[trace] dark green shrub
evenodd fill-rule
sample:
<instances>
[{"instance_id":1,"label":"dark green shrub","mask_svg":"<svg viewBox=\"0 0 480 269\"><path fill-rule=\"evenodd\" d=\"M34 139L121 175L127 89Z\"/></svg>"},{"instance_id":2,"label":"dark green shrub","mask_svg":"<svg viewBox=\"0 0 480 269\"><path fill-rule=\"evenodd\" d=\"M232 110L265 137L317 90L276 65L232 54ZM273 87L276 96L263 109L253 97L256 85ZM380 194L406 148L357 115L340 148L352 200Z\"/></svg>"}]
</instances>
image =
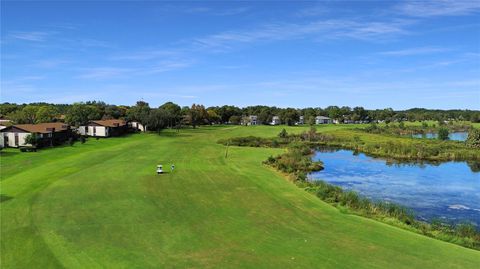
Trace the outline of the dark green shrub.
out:
<instances>
[{"instance_id":1,"label":"dark green shrub","mask_svg":"<svg viewBox=\"0 0 480 269\"><path fill-rule=\"evenodd\" d=\"M444 140L448 140L449 138L449 130L447 128L443 128L443 127L438 130L438 139L444 141Z\"/></svg>"},{"instance_id":2,"label":"dark green shrub","mask_svg":"<svg viewBox=\"0 0 480 269\"><path fill-rule=\"evenodd\" d=\"M480 129L471 128L468 133L468 136L466 141L466 145L473 148L480 148Z\"/></svg>"},{"instance_id":3,"label":"dark green shrub","mask_svg":"<svg viewBox=\"0 0 480 269\"><path fill-rule=\"evenodd\" d=\"M286 130L285 129L281 129L283 130L278 134L278 137L283 138L287 138L288 136L288 134Z\"/></svg>"}]
</instances>

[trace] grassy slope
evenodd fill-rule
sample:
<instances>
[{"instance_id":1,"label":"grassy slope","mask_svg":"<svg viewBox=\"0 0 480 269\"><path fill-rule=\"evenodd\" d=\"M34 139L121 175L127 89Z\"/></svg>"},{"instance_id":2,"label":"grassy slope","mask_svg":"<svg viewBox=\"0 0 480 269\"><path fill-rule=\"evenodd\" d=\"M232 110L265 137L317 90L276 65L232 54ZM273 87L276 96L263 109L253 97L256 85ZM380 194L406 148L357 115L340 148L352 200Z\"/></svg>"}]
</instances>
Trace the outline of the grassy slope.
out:
<instances>
[{"instance_id":1,"label":"grassy slope","mask_svg":"<svg viewBox=\"0 0 480 269\"><path fill-rule=\"evenodd\" d=\"M228 159L224 159L225 148L215 143L220 137L253 135L272 136L279 132L279 127L221 127L182 131L179 135L165 133L161 136L146 134L102 140L91 140L84 144L23 154L11 151L1 153L1 193L14 198L1 203L1 268L156 268L160 267L193 268L468 268L474 268L480 260L480 252L435 240L356 216L346 215L293 185L278 174L260 164L268 155L278 153L278 149L230 147ZM172 161L177 167L174 173L157 176L153 174L156 163L171 164ZM287 131L302 130L293 126Z\"/></svg>"}]
</instances>

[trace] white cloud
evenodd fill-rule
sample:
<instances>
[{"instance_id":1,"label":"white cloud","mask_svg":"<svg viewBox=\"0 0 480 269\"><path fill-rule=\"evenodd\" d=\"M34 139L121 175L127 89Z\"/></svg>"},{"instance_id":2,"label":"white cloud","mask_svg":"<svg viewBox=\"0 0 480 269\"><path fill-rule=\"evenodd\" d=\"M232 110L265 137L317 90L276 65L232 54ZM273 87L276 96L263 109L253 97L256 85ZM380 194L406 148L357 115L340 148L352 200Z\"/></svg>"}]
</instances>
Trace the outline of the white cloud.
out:
<instances>
[{"instance_id":1,"label":"white cloud","mask_svg":"<svg viewBox=\"0 0 480 269\"><path fill-rule=\"evenodd\" d=\"M320 6L319 5L315 6L302 9L296 12L294 15L298 17L310 17L322 15L326 14L329 10L324 6Z\"/></svg>"},{"instance_id":2,"label":"white cloud","mask_svg":"<svg viewBox=\"0 0 480 269\"><path fill-rule=\"evenodd\" d=\"M184 11L184 12L189 13L205 13L211 11L211 8L205 7L193 7L191 8L186 8Z\"/></svg>"},{"instance_id":3,"label":"white cloud","mask_svg":"<svg viewBox=\"0 0 480 269\"><path fill-rule=\"evenodd\" d=\"M221 11L217 11L213 14L215 15L222 16L228 16L241 14L246 12L251 9L248 7L237 7L239 8L234 8Z\"/></svg>"},{"instance_id":4,"label":"white cloud","mask_svg":"<svg viewBox=\"0 0 480 269\"><path fill-rule=\"evenodd\" d=\"M411 48L399 50L380 52L379 54L383 55L392 56L407 56L425 54L429 54L443 52L450 51L450 49L437 47L418 47L414 48Z\"/></svg>"},{"instance_id":5,"label":"white cloud","mask_svg":"<svg viewBox=\"0 0 480 269\"><path fill-rule=\"evenodd\" d=\"M367 40L373 41L398 35L406 34L409 32L404 28L413 23L413 21L401 20L386 22L368 22L348 20L324 20L305 23L272 23L258 27L253 30L235 31L229 31L198 38L194 39L194 43L198 46L206 48L229 48L240 43L250 43L262 41L274 41L305 38L310 37L328 39L345 38Z\"/></svg>"},{"instance_id":6,"label":"white cloud","mask_svg":"<svg viewBox=\"0 0 480 269\"><path fill-rule=\"evenodd\" d=\"M70 61L59 59L46 59L44 60L39 60L32 64L33 67L44 68L53 68L58 67L65 64L70 63Z\"/></svg>"},{"instance_id":7,"label":"white cloud","mask_svg":"<svg viewBox=\"0 0 480 269\"><path fill-rule=\"evenodd\" d=\"M160 58L176 56L176 55L180 54L180 50L173 50L154 49L150 50L144 50L133 52L128 52L121 55L116 55L110 58L113 60L148 60Z\"/></svg>"},{"instance_id":8,"label":"white cloud","mask_svg":"<svg viewBox=\"0 0 480 269\"><path fill-rule=\"evenodd\" d=\"M475 13L480 11L480 1L476 0L424 0L420 1L414 0L416 1L407 1L397 6L397 10L401 13L407 15L417 17L449 16L467 15Z\"/></svg>"},{"instance_id":9,"label":"white cloud","mask_svg":"<svg viewBox=\"0 0 480 269\"><path fill-rule=\"evenodd\" d=\"M20 40L37 42L41 42L46 41L47 37L51 35L52 34L51 32L35 31L23 32L25 31L16 31L18 32L14 32L10 33L9 37Z\"/></svg>"},{"instance_id":10,"label":"white cloud","mask_svg":"<svg viewBox=\"0 0 480 269\"><path fill-rule=\"evenodd\" d=\"M106 79L126 77L142 76L156 74L165 72L172 71L184 68L191 66L194 63L191 61L161 61L154 64L146 66L138 67L127 68L109 67L102 67L82 68L82 73L76 76L76 78L85 79L100 79L98 80Z\"/></svg>"},{"instance_id":11,"label":"white cloud","mask_svg":"<svg viewBox=\"0 0 480 269\"><path fill-rule=\"evenodd\" d=\"M116 77L123 75L124 75L133 71L133 69L126 68L106 67L98 67L94 68L84 69L85 71L81 74L77 76L77 78L90 79L104 79Z\"/></svg>"},{"instance_id":12,"label":"white cloud","mask_svg":"<svg viewBox=\"0 0 480 269\"><path fill-rule=\"evenodd\" d=\"M143 70L138 70L138 73L147 75L150 74L160 73L170 71L176 70L188 67L194 64L193 63L192 61L162 61L150 67L146 68Z\"/></svg>"}]
</instances>

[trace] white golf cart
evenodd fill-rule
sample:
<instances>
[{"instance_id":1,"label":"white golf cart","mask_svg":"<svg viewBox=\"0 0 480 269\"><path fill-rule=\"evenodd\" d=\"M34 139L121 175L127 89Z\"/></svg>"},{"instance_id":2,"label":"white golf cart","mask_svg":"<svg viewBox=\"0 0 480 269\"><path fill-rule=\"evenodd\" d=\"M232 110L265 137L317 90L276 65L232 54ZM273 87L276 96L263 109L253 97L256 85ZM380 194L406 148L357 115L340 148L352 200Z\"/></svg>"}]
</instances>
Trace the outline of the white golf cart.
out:
<instances>
[{"instance_id":1,"label":"white golf cart","mask_svg":"<svg viewBox=\"0 0 480 269\"><path fill-rule=\"evenodd\" d=\"M156 169L157 173L158 174L162 174L163 172L163 166L161 165L157 165L157 171Z\"/></svg>"}]
</instances>

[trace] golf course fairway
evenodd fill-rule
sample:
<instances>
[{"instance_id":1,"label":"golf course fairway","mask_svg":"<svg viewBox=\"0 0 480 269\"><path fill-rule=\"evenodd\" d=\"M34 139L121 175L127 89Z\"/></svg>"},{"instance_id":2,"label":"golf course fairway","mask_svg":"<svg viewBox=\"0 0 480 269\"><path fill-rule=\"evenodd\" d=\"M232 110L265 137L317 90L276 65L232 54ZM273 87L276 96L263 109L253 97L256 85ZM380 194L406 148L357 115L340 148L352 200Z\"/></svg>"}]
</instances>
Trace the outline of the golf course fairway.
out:
<instances>
[{"instance_id":1,"label":"golf course fairway","mask_svg":"<svg viewBox=\"0 0 480 269\"><path fill-rule=\"evenodd\" d=\"M98 140L91 138L85 143L24 153L11 149L1 151L1 268L261 268L479 268L480 252L430 238L365 218L343 213L294 185L283 176L261 162L271 155L281 153L282 149L229 147L227 159L225 146L217 144L218 139L245 135L274 136L284 127L257 126L253 127L229 126L183 129L178 133L170 129L159 134L140 134ZM156 164L163 164L167 174L155 175ZM287 132L300 132L303 127L288 127ZM170 172L170 164L175 164L175 172Z\"/></svg>"}]
</instances>

